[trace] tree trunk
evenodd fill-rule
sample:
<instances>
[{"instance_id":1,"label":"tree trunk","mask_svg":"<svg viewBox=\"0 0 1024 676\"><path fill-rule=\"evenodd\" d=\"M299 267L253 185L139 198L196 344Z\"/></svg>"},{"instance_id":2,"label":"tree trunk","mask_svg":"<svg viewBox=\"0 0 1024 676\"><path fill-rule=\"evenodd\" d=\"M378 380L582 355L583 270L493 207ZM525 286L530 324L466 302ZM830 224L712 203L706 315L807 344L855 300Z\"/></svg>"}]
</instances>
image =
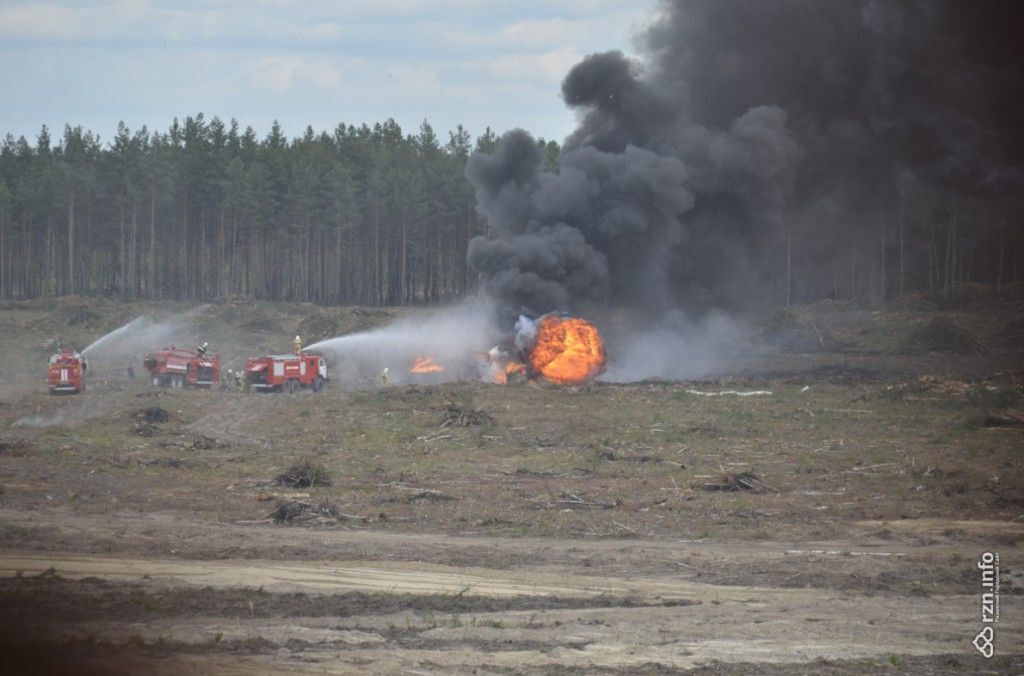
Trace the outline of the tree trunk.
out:
<instances>
[{"instance_id":1,"label":"tree trunk","mask_svg":"<svg viewBox=\"0 0 1024 676\"><path fill-rule=\"evenodd\" d=\"M787 223L786 232L786 260L785 283L785 307L790 307L791 303L791 295L792 285L791 281L792 261L792 230L791 225Z\"/></svg>"},{"instance_id":2,"label":"tree trunk","mask_svg":"<svg viewBox=\"0 0 1024 676\"><path fill-rule=\"evenodd\" d=\"M905 294L905 278L904 255L904 205L902 193L900 197L899 216L899 293L901 297Z\"/></svg>"},{"instance_id":3,"label":"tree trunk","mask_svg":"<svg viewBox=\"0 0 1024 676\"><path fill-rule=\"evenodd\" d=\"M184 299L189 293L189 289L191 276L190 272L189 227L189 193L187 189L185 191L182 214L183 233L182 244L182 253L180 261L177 267L178 277L176 296L179 300Z\"/></svg>"},{"instance_id":4,"label":"tree trunk","mask_svg":"<svg viewBox=\"0 0 1024 676\"><path fill-rule=\"evenodd\" d=\"M381 282L381 262L380 239L380 231L379 208L375 202L374 207L374 275L372 290L374 296L376 305L383 305L383 290Z\"/></svg>"},{"instance_id":5,"label":"tree trunk","mask_svg":"<svg viewBox=\"0 0 1024 676\"><path fill-rule=\"evenodd\" d=\"M887 222L883 216L882 228L881 247L881 300L884 305L887 295L887 278L886 274L887 256L886 248L887 230Z\"/></svg>"},{"instance_id":6,"label":"tree trunk","mask_svg":"<svg viewBox=\"0 0 1024 676\"><path fill-rule=\"evenodd\" d=\"M74 247L75 223L74 219L75 213L75 193L73 189L69 194L68 217L68 283L66 291L68 293L73 294L75 290L74 260Z\"/></svg>"},{"instance_id":7,"label":"tree trunk","mask_svg":"<svg viewBox=\"0 0 1024 676\"><path fill-rule=\"evenodd\" d=\"M953 290L956 257L956 249L955 245L958 215L958 210L954 209L949 227L947 229L947 238L945 254L943 297L947 299Z\"/></svg>"},{"instance_id":8,"label":"tree trunk","mask_svg":"<svg viewBox=\"0 0 1024 676\"><path fill-rule=\"evenodd\" d=\"M118 201L119 211L119 219L118 260L119 278L118 283L121 299L125 298L126 290L127 265L126 248L126 229L125 206L125 192L123 184L122 186Z\"/></svg>"},{"instance_id":9,"label":"tree trunk","mask_svg":"<svg viewBox=\"0 0 1024 676\"><path fill-rule=\"evenodd\" d=\"M1002 294L1003 279L1005 252L1006 234L1006 228L1001 226L1000 231L998 249L997 282L996 280L997 290L997 294L1001 296Z\"/></svg>"},{"instance_id":10,"label":"tree trunk","mask_svg":"<svg viewBox=\"0 0 1024 676\"><path fill-rule=\"evenodd\" d=\"M133 196L132 203L132 223L130 248L132 293L133 298L139 294L139 266L137 244L138 231L137 212L137 201Z\"/></svg>"},{"instance_id":11,"label":"tree trunk","mask_svg":"<svg viewBox=\"0 0 1024 676\"><path fill-rule=\"evenodd\" d=\"M156 249L155 250L156 240L155 224L156 216L156 187L154 182L151 187L150 221L149 242L148 267L148 276L149 285L148 294L150 298L159 298L157 282Z\"/></svg>"},{"instance_id":12,"label":"tree trunk","mask_svg":"<svg viewBox=\"0 0 1024 676\"><path fill-rule=\"evenodd\" d=\"M401 290L400 304L404 305L408 303L409 296L408 289L408 282L407 267L408 263L407 250L408 238L407 215L403 210L401 228L401 244L400 267L400 275L399 286Z\"/></svg>"}]
</instances>

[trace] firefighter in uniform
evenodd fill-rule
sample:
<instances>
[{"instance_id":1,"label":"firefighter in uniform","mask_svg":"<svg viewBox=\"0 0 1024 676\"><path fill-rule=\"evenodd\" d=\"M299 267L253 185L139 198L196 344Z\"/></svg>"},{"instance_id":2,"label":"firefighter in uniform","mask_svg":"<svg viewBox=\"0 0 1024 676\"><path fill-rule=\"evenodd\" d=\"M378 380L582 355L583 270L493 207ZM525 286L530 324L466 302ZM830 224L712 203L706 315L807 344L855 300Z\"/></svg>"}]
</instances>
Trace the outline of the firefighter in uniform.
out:
<instances>
[{"instance_id":1,"label":"firefighter in uniform","mask_svg":"<svg viewBox=\"0 0 1024 676\"><path fill-rule=\"evenodd\" d=\"M203 358L206 356L208 349L208 342L204 342L197 347L197 352L199 357Z\"/></svg>"},{"instance_id":2,"label":"firefighter in uniform","mask_svg":"<svg viewBox=\"0 0 1024 676\"><path fill-rule=\"evenodd\" d=\"M297 355L301 354L303 344L300 336L296 335L293 343L294 349L294 353Z\"/></svg>"}]
</instances>

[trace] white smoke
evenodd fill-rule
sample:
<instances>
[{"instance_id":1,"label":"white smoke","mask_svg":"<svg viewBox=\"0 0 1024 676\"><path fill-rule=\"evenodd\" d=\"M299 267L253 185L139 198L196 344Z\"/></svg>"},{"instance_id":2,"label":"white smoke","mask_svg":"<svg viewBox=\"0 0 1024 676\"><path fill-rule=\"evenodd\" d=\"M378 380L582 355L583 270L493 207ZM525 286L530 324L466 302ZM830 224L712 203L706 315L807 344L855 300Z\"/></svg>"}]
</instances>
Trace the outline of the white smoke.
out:
<instances>
[{"instance_id":1,"label":"white smoke","mask_svg":"<svg viewBox=\"0 0 1024 676\"><path fill-rule=\"evenodd\" d=\"M102 416L112 411L114 406L109 399L90 397L76 397L74 401L69 401L57 411L22 417L12 423L12 427L31 427L40 428L78 424L90 419Z\"/></svg>"},{"instance_id":2,"label":"white smoke","mask_svg":"<svg viewBox=\"0 0 1024 676\"><path fill-rule=\"evenodd\" d=\"M536 342L539 319L532 319L524 315L520 315L516 321L514 326L515 332L515 347L519 350L524 352L530 350Z\"/></svg>"},{"instance_id":3,"label":"white smoke","mask_svg":"<svg viewBox=\"0 0 1024 676\"><path fill-rule=\"evenodd\" d=\"M306 351L322 354L330 361L330 379L343 388L358 389L380 385L385 380L382 376L387 368L386 382L390 384L413 382L446 382L479 378L486 351L497 342L501 334L491 320L492 308L478 299L470 299L462 305L433 311L428 314L402 319L376 329L320 341L307 347ZM417 357L430 357L445 370L426 375L413 374L408 371Z\"/></svg>"},{"instance_id":4,"label":"white smoke","mask_svg":"<svg viewBox=\"0 0 1024 676\"><path fill-rule=\"evenodd\" d=\"M690 321L682 312L669 312L652 328L635 330L627 329L617 331L606 340L608 355L607 370L598 379L610 382L633 382L647 379L678 380L701 378L727 371L735 365L735 360L746 344L746 330L739 323L722 313L713 313L696 321Z\"/></svg>"}]
</instances>

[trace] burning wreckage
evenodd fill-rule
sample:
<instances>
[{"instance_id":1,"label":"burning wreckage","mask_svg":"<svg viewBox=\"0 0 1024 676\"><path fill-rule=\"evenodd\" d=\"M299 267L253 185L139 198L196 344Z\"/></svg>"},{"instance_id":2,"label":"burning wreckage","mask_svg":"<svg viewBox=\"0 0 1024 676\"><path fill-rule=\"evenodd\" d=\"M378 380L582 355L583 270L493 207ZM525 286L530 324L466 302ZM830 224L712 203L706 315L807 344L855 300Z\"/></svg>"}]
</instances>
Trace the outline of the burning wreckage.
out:
<instances>
[{"instance_id":1,"label":"burning wreckage","mask_svg":"<svg viewBox=\"0 0 1024 676\"><path fill-rule=\"evenodd\" d=\"M535 320L521 315L515 324L515 333L485 352L473 352L475 370L479 378L486 381L502 384L517 380L544 380L561 385L576 385L585 383L601 374L605 370L606 358L604 343L597 327L583 319L552 313ZM464 364L446 365L433 357L417 355L408 370L420 382L432 382L436 379L443 379L451 368L458 368L462 374L467 371Z\"/></svg>"},{"instance_id":2,"label":"burning wreckage","mask_svg":"<svg viewBox=\"0 0 1024 676\"><path fill-rule=\"evenodd\" d=\"M493 334L480 334L452 350L457 341L446 346L435 338L429 354L417 354L405 339L397 346L385 336L369 334L339 337L304 349L298 335L295 339L294 352L246 359L244 370L236 372L229 369L223 382L221 376L221 354L209 353L205 343L193 351L172 345L144 354L143 364L153 386L211 388L217 385L248 391L293 393L304 387L318 393L326 386L329 361L340 367L351 361L359 365L336 378L345 386L358 388L371 382L365 377L365 369L376 361L382 385L392 384L387 363L409 359L407 368L399 370L393 384L408 382L426 384L477 379L502 385L511 382L544 380L557 385L580 385L604 373L606 362L605 346L598 328L585 320L560 313L548 313L535 320L522 314L514 324L514 329L487 351L472 351L472 344L494 339ZM50 359L48 381L50 392L84 392L85 359L75 351L62 350ZM353 340L373 347L370 353L333 348L329 343Z\"/></svg>"}]
</instances>

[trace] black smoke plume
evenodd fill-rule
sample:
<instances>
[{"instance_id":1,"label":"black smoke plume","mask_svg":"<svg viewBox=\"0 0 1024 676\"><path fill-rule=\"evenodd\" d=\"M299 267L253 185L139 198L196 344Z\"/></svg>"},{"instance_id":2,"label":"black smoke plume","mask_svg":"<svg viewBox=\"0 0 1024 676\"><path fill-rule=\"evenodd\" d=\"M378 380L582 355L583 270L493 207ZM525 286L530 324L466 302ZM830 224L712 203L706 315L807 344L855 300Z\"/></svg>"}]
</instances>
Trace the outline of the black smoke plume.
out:
<instances>
[{"instance_id":1,"label":"black smoke plume","mask_svg":"<svg viewBox=\"0 0 1024 676\"><path fill-rule=\"evenodd\" d=\"M651 310L729 308L760 302L771 292L765 272L777 265L779 241L796 233L820 259L821 274L807 273L811 287L842 254L841 243L865 238L894 213L908 182L998 205L1020 190L1024 142L1019 115L1024 96L1024 2L920 0L679 0L662 2L658 16L638 42L644 59L636 63L617 51L591 55L569 72L561 87L565 102L579 113L580 125L564 144L556 173L544 172L536 142L523 130L506 133L494 154L472 156L466 172L476 189L479 211L492 225L494 237L473 239L467 252L470 265L482 274L486 291L510 312L568 310L585 301L646 307Z\"/></svg>"}]
</instances>

